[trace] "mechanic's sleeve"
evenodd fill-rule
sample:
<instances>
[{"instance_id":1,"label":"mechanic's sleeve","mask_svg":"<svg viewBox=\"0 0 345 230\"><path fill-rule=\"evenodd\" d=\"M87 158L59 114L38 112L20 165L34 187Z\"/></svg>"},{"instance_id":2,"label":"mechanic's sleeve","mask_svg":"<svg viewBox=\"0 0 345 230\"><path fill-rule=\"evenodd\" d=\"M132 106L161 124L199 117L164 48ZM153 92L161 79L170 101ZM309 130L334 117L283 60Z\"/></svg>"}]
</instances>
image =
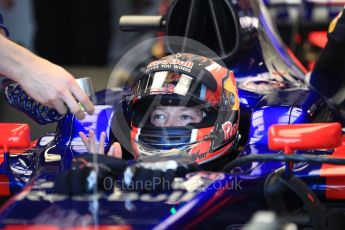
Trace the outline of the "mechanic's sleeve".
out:
<instances>
[{"instance_id":1,"label":"mechanic's sleeve","mask_svg":"<svg viewBox=\"0 0 345 230\"><path fill-rule=\"evenodd\" d=\"M310 80L310 84L314 86L320 93L329 98L335 95L341 88L341 87L345 82L345 16L345 9L344 9L330 25L328 36L328 41L318 60L317 61Z\"/></svg>"}]
</instances>

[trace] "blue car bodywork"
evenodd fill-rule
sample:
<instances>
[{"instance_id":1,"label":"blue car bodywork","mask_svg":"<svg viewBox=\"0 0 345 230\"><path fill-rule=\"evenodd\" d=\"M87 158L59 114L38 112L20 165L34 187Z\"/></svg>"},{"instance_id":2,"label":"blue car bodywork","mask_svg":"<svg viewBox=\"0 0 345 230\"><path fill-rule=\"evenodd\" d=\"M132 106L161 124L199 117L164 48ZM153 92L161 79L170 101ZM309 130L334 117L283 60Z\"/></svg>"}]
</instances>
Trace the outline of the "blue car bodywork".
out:
<instances>
[{"instance_id":1,"label":"blue car bodywork","mask_svg":"<svg viewBox=\"0 0 345 230\"><path fill-rule=\"evenodd\" d=\"M207 229L216 226L220 228L239 229L255 211L269 208L266 202L263 189L267 178L272 172L284 167L285 162L266 162L246 164L236 169L238 174L200 171L188 174L183 178L176 178L173 187L167 191L152 193L142 193L134 191L124 191L120 189L81 196L68 196L54 193L53 187L56 176L70 168L74 157L83 154L86 150L79 136L79 131L86 132L92 127L98 137L103 130L107 132L106 142L109 147L112 117L117 103L126 92L116 92L109 91L97 93L98 101L104 101L96 106L96 113L87 117L84 121L78 121L73 115L69 114L59 121L56 131L39 139L36 146L17 156L11 156L10 163L11 170L2 172L6 175L12 195L0 209L0 225L6 229L95 229L155 229L196 228ZM330 121L330 112L322 97L310 89L305 82L306 73L278 37L262 2L253 0L245 5L243 1L227 2L235 13L242 30L253 31L252 45L234 60L225 62L234 73L237 81L241 105L240 146L237 158L253 154L284 153L268 149L268 128L274 124L292 124ZM337 200L341 204L343 189L322 176L323 163L297 163L294 169L294 174L301 178L321 201ZM261 82L274 82L276 78L283 79L284 84L272 89L260 88ZM340 196L333 197L326 194L331 189L337 190ZM104 103L105 94L113 95L112 103ZM311 151L310 154L332 154L332 151Z\"/></svg>"}]
</instances>

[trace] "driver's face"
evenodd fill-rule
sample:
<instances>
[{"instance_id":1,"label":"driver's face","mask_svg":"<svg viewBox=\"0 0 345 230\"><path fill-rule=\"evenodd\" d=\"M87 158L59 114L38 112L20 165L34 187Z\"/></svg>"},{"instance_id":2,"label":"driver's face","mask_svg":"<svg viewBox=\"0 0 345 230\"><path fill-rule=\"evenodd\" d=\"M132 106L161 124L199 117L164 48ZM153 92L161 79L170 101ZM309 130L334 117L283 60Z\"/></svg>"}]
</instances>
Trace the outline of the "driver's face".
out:
<instances>
[{"instance_id":1,"label":"driver's face","mask_svg":"<svg viewBox=\"0 0 345 230\"><path fill-rule=\"evenodd\" d=\"M185 126L189 124L190 123L198 123L202 120L203 116L203 114L202 110L188 107L180 106L157 106L152 112L150 116L151 123L156 126L160 127L177 126Z\"/></svg>"}]
</instances>

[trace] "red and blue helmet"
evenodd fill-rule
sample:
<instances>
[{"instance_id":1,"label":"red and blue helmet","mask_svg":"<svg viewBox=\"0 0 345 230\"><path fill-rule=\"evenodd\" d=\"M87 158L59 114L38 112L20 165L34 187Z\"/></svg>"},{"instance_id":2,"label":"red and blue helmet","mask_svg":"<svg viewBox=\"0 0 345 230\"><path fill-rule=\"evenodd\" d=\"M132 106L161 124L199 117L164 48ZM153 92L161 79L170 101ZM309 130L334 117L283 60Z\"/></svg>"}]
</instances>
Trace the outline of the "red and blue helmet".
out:
<instances>
[{"instance_id":1,"label":"red and blue helmet","mask_svg":"<svg viewBox=\"0 0 345 230\"><path fill-rule=\"evenodd\" d=\"M237 140L239 121L239 98L233 73L212 60L201 56L183 53L178 53L150 63L146 68L146 73L138 78L132 86L132 93L126 105L129 112L130 140L134 158L162 153L175 149L186 152L194 158L197 163L201 164L212 161L230 152ZM184 126L157 127L150 121L150 115L157 106L179 106L190 107L201 110L203 115L201 121L197 123L190 123Z\"/></svg>"}]
</instances>

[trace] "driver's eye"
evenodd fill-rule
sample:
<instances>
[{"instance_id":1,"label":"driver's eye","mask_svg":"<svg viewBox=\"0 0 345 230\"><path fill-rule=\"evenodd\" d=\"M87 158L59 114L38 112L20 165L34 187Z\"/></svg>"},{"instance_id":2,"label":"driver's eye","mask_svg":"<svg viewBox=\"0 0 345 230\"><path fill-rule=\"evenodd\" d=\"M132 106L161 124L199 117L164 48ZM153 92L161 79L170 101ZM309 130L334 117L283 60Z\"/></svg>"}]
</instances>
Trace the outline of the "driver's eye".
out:
<instances>
[{"instance_id":1,"label":"driver's eye","mask_svg":"<svg viewBox=\"0 0 345 230\"><path fill-rule=\"evenodd\" d=\"M188 115L181 115L182 120L193 120L194 118Z\"/></svg>"},{"instance_id":2,"label":"driver's eye","mask_svg":"<svg viewBox=\"0 0 345 230\"><path fill-rule=\"evenodd\" d=\"M153 119L165 119L165 116L162 114L155 114L153 117Z\"/></svg>"}]
</instances>

